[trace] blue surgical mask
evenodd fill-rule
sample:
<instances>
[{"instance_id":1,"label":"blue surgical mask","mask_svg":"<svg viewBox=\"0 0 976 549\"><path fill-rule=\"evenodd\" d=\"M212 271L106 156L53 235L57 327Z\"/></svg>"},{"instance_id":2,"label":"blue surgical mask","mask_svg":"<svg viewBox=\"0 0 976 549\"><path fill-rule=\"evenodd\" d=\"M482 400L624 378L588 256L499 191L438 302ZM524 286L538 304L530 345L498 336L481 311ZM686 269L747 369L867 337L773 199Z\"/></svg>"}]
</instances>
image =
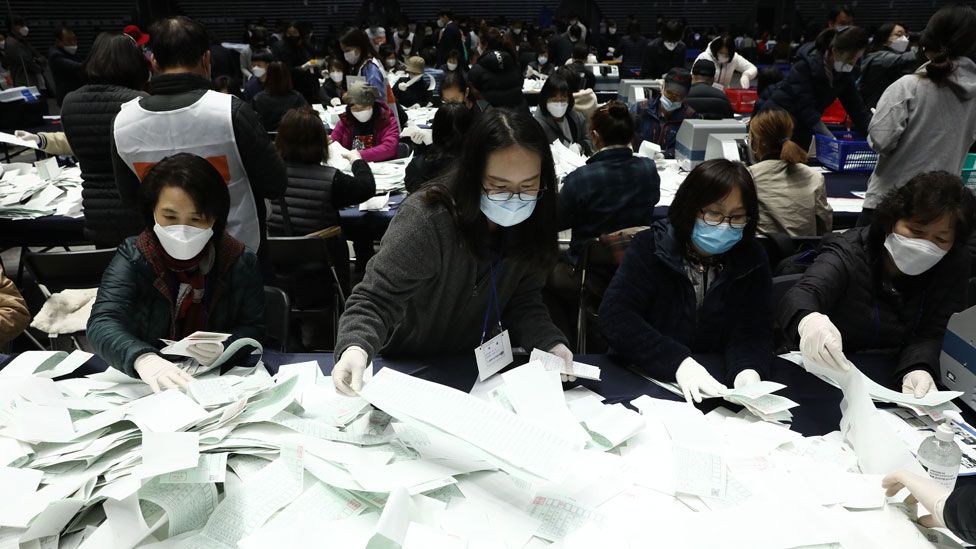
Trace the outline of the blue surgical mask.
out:
<instances>
[{"instance_id":1,"label":"blue surgical mask","mask_svg":"<svg viewBox=\"0 0 976 549\"><path fill-rule=\"evenodd\" d=\"M661 104L666 111L672 112L682 107L682 101L674 101L670 100L667 96L661 95Z\"/></svg>"},{"instance_id":2,"label":"blue surgical mask","mask_svg":"<svg viewBox=\"0 0 976 549\"><path fill-rule=\"evenodd\" d=\"M501 226L506 227L510 227L518 224L524 221L530 217L534 210L536 201L524 201L515 196L505 201L498 201L490 200L486 194L481 194L480 209L488 219Z\"/></svg>"},{"instance_id":3,"label":"blue surgical mask","mask_svg":"<svg viewBox=\"0 0 976 549\"><path fill-rule=\"evenodd\" d=\"M696 247L703 252L714 255L725 253L741 240L743 233L743 228L735 228L726 222L716 226L709 225L703 220L699 218L696 221L692 234L692 240Z\"/></svg>"}]
</instances>

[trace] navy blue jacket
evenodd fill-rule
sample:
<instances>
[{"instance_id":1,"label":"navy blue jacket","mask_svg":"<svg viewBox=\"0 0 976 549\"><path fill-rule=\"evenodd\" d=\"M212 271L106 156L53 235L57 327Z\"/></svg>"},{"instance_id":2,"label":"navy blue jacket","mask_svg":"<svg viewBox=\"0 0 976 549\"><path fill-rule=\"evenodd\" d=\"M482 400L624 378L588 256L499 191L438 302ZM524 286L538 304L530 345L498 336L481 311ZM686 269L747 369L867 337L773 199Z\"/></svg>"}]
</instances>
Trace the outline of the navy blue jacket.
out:
<instances>
[{"instance_id":1,"label":"navy blue jacket","mask_svg":"<svg viewBox=\"0 0 976 549\"><path fill-rule=\"evenodd\" d=\"M741 242L726 254L724 269L706 293L702 307L697 312L694 288L686 273L681 247L668 220L661 220L636 236L628 249L624 260L608 287L599 311L599 324L614 356L634 365L643 373L662 381L674 381L677 368L684 359L694 354L721 354L725 357L726 379L717 378L730 386L737 374L746 369L754 369L766 378L773 356L771 274L765 254L757 241Z\"/></svg>"},{"instance_id":2,"label":"navy blue jacket","mask_svg":"<svg viewBox=\"0 0 976 549\"><path fill-rule=\"evenodd\" d=\"M630 110L635 115L637 122L637 133L634 144L634 149L638 150L641 142L650 141L659 145L664 153L666 158L673 159L675 155L676 137L679 129L684 120L695 116L694 110L685 105L669 113L667 118L661 115L660 108L660 95L652 99L642 101L633 105Z\"/></svg>"},{"instance_id":3,"label":"navy blue jacket","mask_svg":"<svg viewBox=\"0 0 976 549\"><path fill-rule=\"evenodd\" d=\"M559 196L560 229L572 229L572 239L569 249L570 259L575 263L585 242L602 234L636 226L650 225L653 218L654 208L660 198L660 179L653 161L647 158L634 155L630 147L609 149L596 153L586 161L586 165L565 176Z\"/></svg>"}]
</instances>

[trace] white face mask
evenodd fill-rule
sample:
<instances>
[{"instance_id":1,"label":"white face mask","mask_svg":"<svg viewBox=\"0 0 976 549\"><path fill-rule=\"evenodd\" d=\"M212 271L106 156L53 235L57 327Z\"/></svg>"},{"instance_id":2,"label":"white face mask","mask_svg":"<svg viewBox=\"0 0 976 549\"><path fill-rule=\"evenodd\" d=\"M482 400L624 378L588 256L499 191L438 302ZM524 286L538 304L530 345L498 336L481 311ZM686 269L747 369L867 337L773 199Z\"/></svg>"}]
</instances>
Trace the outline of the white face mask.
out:
<instances>
[{"instance_id":1,"label":"white face mask","mask_svg":"<svg viewBox=\"0 0 976 549\"><path fill-rule=\"evenodd\" d=\"M74 55L77 51L79 46L75 45L73 46L64 46L64 50L69 54Z\"/></svg>"},{"instance_id":2,"label":"white face mask","mask_svg":"<svg viewBox=\"0 0 976 549\"><path fill-rule=\"evenodd\" d=\"M29 29L26 25L19 30L19 32L22 37L26 37L29 33Z\"/></svg>"},{"instance_id":3,"label":"white face mask","mask_svg":"<svg viewBox=\"0 0 976 549\"><path fill-rule=\"evenodd\" d=\"M448 62L446 65L448 70L450 71L454 71L457 69L458 65L457 63L452 63Z\"/></svg>"},{"instance_id":4,"label":"white face mask","mask_svg":"<svg viewBox=\"0 0 976 549\"><path fill-rule=\"evenodd\" d=\"M677 47L677 43L675 42L663 42L663 44L668 51L672 51Z\"/></svg>"},{"instance_id":5,"label":"white face mask","mask_svg":"<svg viewBox=\"0 0 976 549\"><path fill-rule=\"evenodd\" d=\"M537 59L539 65L544 65L548 62L548 58L545 56L539 56Z\"/></svg>"},{"instance_id":6,"label":"white face mask","mask_svg":"<svg viewBox=\"0 0 976 549\"><path fill-rule=\"evenodd\" d=\"M566 113L568 109L568 102L548 102L546 106L550 114L555 118L562 118Z\"/></svg>"},{"instance_id":7,"label":"white face mask","mask_svg":"<svg viewBox=\"0 0 976 549\"><path fill-rule=\"evenodd\" d=\"M396 59L386 59L385 63L388 68L392 68L395 67L396 63Z\"/></svg>"},{"instance_id":8,"label":"white face mask","mask_svg":"<svg viewBox=\"0 0 976 549\"><path fill-rule=\"evenodd\" d=\"M353 111L352 113L353 117L361 123L365 123L370 120L373 114L373 109L371 106L369 109L362 111Z\"/></svg>"},{"instance_id":9,"label":"white face mask","mask_svg":"<svg viewBox=\"0 0 976 549\"><path fill-rule=\"evenodd\" d=\"M262 78L266 73L266 69L264 67L258 66L253 66L251 69L252 74L256 77L258 78Z\"/></svg>"},{"instance_id":10,"label":"white face mask","mask_svg":"<svg viewBox=\"0 0 976 549\"><path fill-rule=\"evenodd\" d=\"M838 60L839 61L834 61L834 71L838 73L851 73L854 69L854 64L848 64Z\"/></svg>"},{"instance_id":11,"label":"white face mask","mask_svg":"<svg viewBox=\"0 0 976 549\"><path fill-rule=\"evenodd\" d=\"M608 29L608 33L611 35L613 35L615 34L617 30L616 27L609 27Z\"/></svg>"},{"instance_id":12,"label":"white face mask","mask_svg":"<svg viewBox=\"0 0 976 549\"><path fill-rule=\"evenodd\" d=\"M347 63L354 65L359 62L360 55L358 50L352 50L344 52L343 56Z\"/></svg>"},{"instance_id":13,"label":"white face mask","mask_svg":"<svg viewBox=\"0 0 976 549\"><path fill-rule=\"evenodd\" d=\"M910 276L915 276L923 273L933 267L948 253L927 239L905 237L897 233L892 233L887 236L884 244L886 249L892 258L897 268L903 273Z\"/></svg>"},{"instance_id":14,"label":"white face mask","mask_svg":"<svg viewBox=\"0 0 976 549\"><path fill-rule=\"evenodd\" d=\"M412 49L410 48L403 48L403 50L402 50L404 55L410 55L410 54L412 51Z\"/></svg>"},{"instance_id":15,"label":"white face mask","mask_svg":"<svg viewBox=\"0 0 976 549\"><path fill-rule=\"evenodd\" d=\"M724 55L720 54L717 57L717 61L722 64L729 63L730 59L728 55Z\"/></svg>"},{"instance_id":16,"label":"white face mask","mask_svg":"<svg viewBox=\"0 0 976 549\"><path fill-rule=\"evenodd\" d=\"M5 39L4 41L0 41L0 49L5 49Z\"/></svg>"},{"instance_id":17,"label":"white face mask","mask_svg":"<svg viewBox=\"0 0 976 549\"><path fill-rule=\"evenodd\" d=\"M344 72L335 71L333 71L329 73L330 79L337 84L342 82L344 76Z\"/></svg>"},{"instance_id":18,"label":"white face mask","mask_svg":"<svg viewBox=\"0 0 976 549\"><path fill-rule=\"evenodd\" d=\"M520 28L514 28L512 31L516 36L521 34L522 29Z\"/></svg>"},{"instance_id":19,"label":"white face mask","mask_svg":"<svg viewBox=\"0 0 976 549\"><path fill-rule=\"evenodd\" d=\"M175 260L187 260L192 259L201 253L214 234L212 228L202 229L187 225L178 225L162 226L157 222L154 226L154 231L165 252Z\"/></svg>"},{"instance_id":20,"label":"white face mask","mask_svg":"<svg viewBox=\"0 0 976 549\"><path fill-rule=\"evenodd\" d=\"M901 53L906 51L908 47L909 43L909 38L906 36L900 36L891 42L889 46L892 50Z\"/></svg>"}]
</instances>

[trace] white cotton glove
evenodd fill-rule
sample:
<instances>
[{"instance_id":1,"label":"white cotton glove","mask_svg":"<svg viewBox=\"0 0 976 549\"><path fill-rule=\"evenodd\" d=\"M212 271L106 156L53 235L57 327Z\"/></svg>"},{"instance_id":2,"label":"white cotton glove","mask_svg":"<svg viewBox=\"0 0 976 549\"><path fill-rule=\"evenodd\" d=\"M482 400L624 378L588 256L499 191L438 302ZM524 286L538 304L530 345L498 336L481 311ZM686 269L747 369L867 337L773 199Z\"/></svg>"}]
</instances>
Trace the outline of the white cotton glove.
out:
<instances>
[{"instance_id":1,"label":"white cotton glove","mask_svg":"<svg viewBox=\"0 0 976 549\"><path fill-rule=\"evenodd\" d=\"M573 353L564 344L560 343L548 351L550 353L563 359L567 365L569 369L572 369L574 361ZM577 380L576 376L564 374L560 373L561 382L572 382Z\"/></svg>"},{"instance_id":2,"label":"white cotton glove","mask_svg":"<svg viewBox=\"0 0 976 549\"><path fill-rule=\"evenodd\" d=\"M158 393L160 390L181 387L185 388L193 378L175 364L155 354L146 354L137 358L134 364L134 368L141 379L148 384L154 393Z\"/></svg>"},{"instance_id":3,"label":"white cotton glove","mask_svg":"<svg viewBox=\"0 0 976 549\"><path fill-rule=\"evenodd\" d=\"M882 481L882 485L886 490L886 496L893 497L903 489L908 489L910 495L904 502L910 505L920 503L930 514L918 518L919 524L928 528L945 527L944 516L944 508L951 491L934 480L904 470L900 470L885 477Z\"/></svg>"},{"instance_id":4,"label":"white cotton glove","mask_svg":"<svg viewBox=\"0 0 976 549\"><path fill-rule=\"evenodd\" d=\"M809 360L821 366L844 372L848 371L854 366L843 353L842 338L839 331L826 315L814 312L809 314L798 323L798 333L800 337L800 351L805 362Z\"/></svg>"},{"instance_id":5,"label":"white cotton glove","mask_svg":"<svg viewBox=\"0 0 976 549\"><path fill-rule=\"evenodd\" d=\"M330 100L330 105L333 106L338 106L342 105L342 101L339 97L335 97Z\"/></svg>"},{"instance_id":6,"label":"white cotton glove","mask_svg":"<svg viewBox=\"0 0 976 549\"><path fill-rule=\"evenodd\" d=\"M209 366L215 362L224 352L224 346L222 342L202 342L190 344L187 348L188 353L203 366Z\"/></svg>"},{"instance_id":7,"label":"white cotton glove","mask_svg":"<svg viewBox=\"0 0 976 549\"><path fill-rule=\"evenodd\" d=\"M33 143L39 148L41 147L41 137L36 134L21 130L16 130L14 135L19 138Z\"/></svg>"},{"instance_id":8,"label":"white cotton glove","mask_svg":"<svg viewBox=\"0 0 976 549\"><path fill-rule=\"evenodd\" d=\"M747 369L742 371L735 377L733 385L735 389L761 382L761 375L755 370L751 369Z\"/></svg>"},{"instance_id":9,"label":"white cotton glove","mask_svg":"<svg viewBox=\"0 0 976 549\"><path fill-rule=\"evenodd\" d=\"M742 88L749 88L751 83L749 78L747 76L743 75L740 78L740 84Z\"/></svg>"},{"instance_id":10,"label":"white cotton glove","mask_svg":"<svg viewBox=\"0 0 976 549\"><path fill-rule=\"evenodd\" d=\"M911 394L916 398L922 398L928 393L936 390L936 385L934 380L929 372L924 370L915 370L910 372L903 377L902 392L907 394Z\"/></svg>"},{"instance_id":11,"label":"white cotton glove","mask_svg":"<svg viewBox=\"0 0 976 549\"><path fill-rule=\"evenodd\" d=\"M694 402L698 403L702 402L702 395L716 397L728 392L728 388L715 379L703 366L690 356L682 361L676 372L676 380L684 395L686 400L690 405Z\"/></svg>"},{"instance_id":12,"label":"white cotton glove","mask_svg":"<svg viewBox=\"0 0 976 549\"><path fill-rule=\"evenodd\" d=\"M368 353L359 346L351 346L344 351L334 367L332 373L333 382L337 391L345 396L357 396L362 389L364 373L368 365Z\"/></svg>"},{"instance_id":13,"label":"white cotton glove","mask_svg":"<svg viewBox=\"0 0 976 549\"><path fill-rule=\"evenodd\" d=\"M357 160L361 160L362 158L359 150L355 149L347 150L340 153L340 156L345 159L351 163Z\"/></svg>"}]
</instances>

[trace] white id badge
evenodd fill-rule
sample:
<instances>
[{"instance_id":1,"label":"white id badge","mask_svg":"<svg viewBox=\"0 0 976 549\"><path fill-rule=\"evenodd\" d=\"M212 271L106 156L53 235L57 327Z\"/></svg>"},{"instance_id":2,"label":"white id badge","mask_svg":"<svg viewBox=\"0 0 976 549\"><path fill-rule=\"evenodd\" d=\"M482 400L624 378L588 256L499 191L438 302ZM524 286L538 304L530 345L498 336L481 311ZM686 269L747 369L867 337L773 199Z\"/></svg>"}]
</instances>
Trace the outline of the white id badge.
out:
<instances>
[{"instance_id":1,"label":"white id badge","mask_svg":"<svg viewBox=\"0 0 976 549\"><path fill-rule=\"evenodd\" d=\"M514 359L509 334L506 329L499 334L477 347L474 351L476 357L479 374L479 380L484 381L504 368L512 363Z\"/></svg>"}]
</instances>

